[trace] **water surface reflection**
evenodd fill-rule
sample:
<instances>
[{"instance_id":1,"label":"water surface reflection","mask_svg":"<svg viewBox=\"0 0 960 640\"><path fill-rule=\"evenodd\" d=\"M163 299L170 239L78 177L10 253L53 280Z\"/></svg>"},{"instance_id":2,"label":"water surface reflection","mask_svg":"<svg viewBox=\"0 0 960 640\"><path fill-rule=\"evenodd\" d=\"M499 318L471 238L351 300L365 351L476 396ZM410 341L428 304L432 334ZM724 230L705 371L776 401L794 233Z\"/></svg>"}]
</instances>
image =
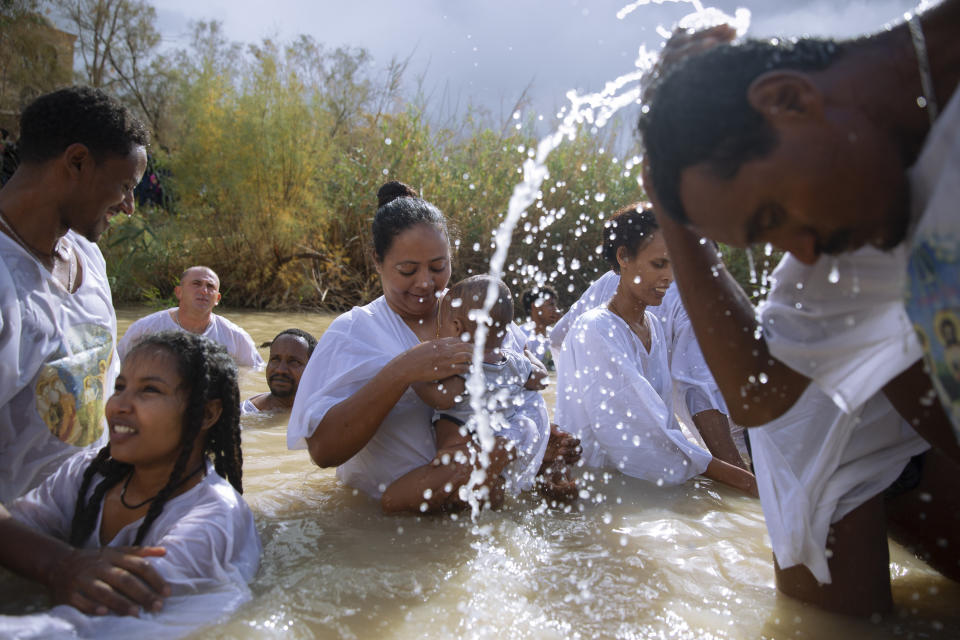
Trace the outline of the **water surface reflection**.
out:
<instances>
[{"instance_id":1,"label":"water surface reflection","mask_svg":"<svg viewBox=\"0 0 960 640\"><path fill-rule=\"evenodd\" d=\"M470 637L550 638L827 638L960 637L960 587L936 575L896 544L891 544L897 613L882 622L853 621L813 610L776 594L769 546L758 501L750 500L706 480L666 490L618 475L596 481L603 501L587 500L568 512L548 510L530 495L509 502L501 512L483 514L475 525L466 518L385 517L376 503L337 483L332 471L313 467L305 451L286 451L285 421L274 416L247 416L244 420L244 492L257 516L265 550L261 570L254 584L255 598L226 625L196 634L197 638L375 638ZM319 337L333 315L224 311L224 315L247 329L258 344L289 327L300 327ZM241 375L242 398L267 390L262 372L245 371ZM121 332L147 310L137 307L118 311Z\"/></svg>"}]
</instances>

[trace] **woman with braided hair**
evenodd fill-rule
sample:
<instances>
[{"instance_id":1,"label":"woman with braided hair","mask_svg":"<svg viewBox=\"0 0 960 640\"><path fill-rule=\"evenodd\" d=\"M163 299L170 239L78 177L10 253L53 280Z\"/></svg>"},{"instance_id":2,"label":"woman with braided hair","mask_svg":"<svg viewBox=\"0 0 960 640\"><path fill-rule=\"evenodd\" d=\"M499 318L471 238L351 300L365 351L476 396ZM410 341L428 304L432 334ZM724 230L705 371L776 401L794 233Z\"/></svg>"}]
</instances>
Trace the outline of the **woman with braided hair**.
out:
<instances>
[{"instance_id":1,"label":"woman with braided hair","mask_svg":"<svg viewBox=\"0 0 960 640\"><path fill-rule=\"evenodd\" d=\"M9 512L23 523L82 548L148 545L166 552L148 559L173 589L162 614L148 622L114 618L87 618L69 606L59 606L51 612L59 625L65 621L82 635L113 630L138 631L137 625L149 624L151 635L178 635L215 620L250 597L247 585L258 569L261 547L251 511L242 498L238 384L236 366L222 346L195 334L168 332L145 336L126 357L105 411L110 432L110 443L98 451L84 451L72 457L41 485L15 502ZM32 623L48 624L50 616L28 616ZM0 619L0 632L11 621Z\"/></svg>"}]
</instances>

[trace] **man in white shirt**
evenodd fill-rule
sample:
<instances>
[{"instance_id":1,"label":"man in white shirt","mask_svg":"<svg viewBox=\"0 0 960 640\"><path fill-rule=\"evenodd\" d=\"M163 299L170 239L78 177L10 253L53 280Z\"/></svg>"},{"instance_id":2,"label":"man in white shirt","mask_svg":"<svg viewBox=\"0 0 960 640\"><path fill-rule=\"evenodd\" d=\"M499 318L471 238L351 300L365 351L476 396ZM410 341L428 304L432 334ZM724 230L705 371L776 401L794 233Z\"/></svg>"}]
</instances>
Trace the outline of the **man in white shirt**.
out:
<instances>
[{"instance_id":1,"label":"man in white shirt","mask_svg":"<svg viewBox=\"0 0 960 640\"><path fill-rule=\"evenodd\" d=\"M213 270L204 266L192 266L182 273L179 285L173 290L180 306L154 313L138 320L129 327L118 346L119 355L122 359L140 337L146 334L171 330L178 330L200 334L223 345L238 364L242 366L262 367L264 363L248 333L237 325L223 317L212 313L213 309L221 299L219 278Z\"/></svg>"},{"instance_id":2,"label":"man in white shirt","mask_svg":"<svg viewBox=\"0 0 960 640\"><path fill-rule=\"evenodd\" d=\"M145 171L148 131L126 108L101 91L85 87L73 87L42 96L26 108L21 116L20 165L0 191L0 456L0 502L12 500L40 482L70 456L104 439L104 403L112 389L119 363L115 353L116 321L103 257L95 243L116 213L134 213L133 190ZM113 548L93 551L77 549L14 521L0 504L0 565L50 587L55 602L70 604L86 613L136 614L141 608L158 611L169 589L145 557L164 554L164 549Z\"/></svg>"}]
</instances>

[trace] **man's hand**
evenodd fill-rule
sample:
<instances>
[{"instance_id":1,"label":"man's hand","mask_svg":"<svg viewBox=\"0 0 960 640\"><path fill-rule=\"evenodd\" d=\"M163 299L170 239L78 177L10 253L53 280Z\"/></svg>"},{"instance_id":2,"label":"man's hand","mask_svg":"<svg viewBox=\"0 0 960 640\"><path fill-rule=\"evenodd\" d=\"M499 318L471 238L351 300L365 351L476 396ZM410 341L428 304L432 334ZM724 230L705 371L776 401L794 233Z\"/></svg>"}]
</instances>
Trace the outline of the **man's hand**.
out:
<instances>
[{"instance_id":1,"label":"man's hand","mask_svg":"<svg viewBox=\"0 0 960 640\"><path fill-rule=\"evenodd\" d=\"M170 588L146 558L164 556L165 549L158 547L105 547L100 549L72 549L52 565L47 582L56 603L70 605L87 614L96 615L105 615L111 612L121 615L138 616L141 608L150 612L157 612L163 607L163 599L170 595Z\"/></svg>"}]
</instances>

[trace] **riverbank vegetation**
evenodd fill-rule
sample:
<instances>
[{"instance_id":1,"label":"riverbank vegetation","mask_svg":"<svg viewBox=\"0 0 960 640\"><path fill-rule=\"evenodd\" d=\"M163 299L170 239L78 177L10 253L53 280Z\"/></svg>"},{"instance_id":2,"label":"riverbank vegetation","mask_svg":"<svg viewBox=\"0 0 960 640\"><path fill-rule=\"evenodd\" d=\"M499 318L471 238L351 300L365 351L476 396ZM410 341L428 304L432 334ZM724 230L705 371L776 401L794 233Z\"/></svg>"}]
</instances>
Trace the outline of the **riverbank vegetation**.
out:
<instances>
[{"instance_id":1,"label":"riverbank vegetation","mask_svg":"<svg viewBox=\"0 0 960 640\"><path fill-rule=\"evenodd\" d=\"M79 81L104 88L121 97L149 123L155 137L138 216L117 218L101 243L117 302L168 299L183 267L203 263L220 273L225 303L261 309L322 308L339 311L379 295L378 279L369 251L369 229L380 183L396 179L410 184L447 214L455 231L454 279L487 269L493 233L501 223L523 162L533 155L537 142L535 116L526 114L523 95L504 123L475 108L440 116L403 59L375 62L363 48L328 48L306 35L286 44L271 40L245 45L228 41L217 22L194 24L191 44L183 50L160 52L153 6L138 0L53 0L49 5L67 17L78 35ZM603 223L617 208L641 198L632 113L598 131L587 123L548 157L548 179L513 233L505 275L515 294L537 283L551 283L568 304L606 267L597 253ZM749 279L742 253L733 255L739 277Z\"/></svg>"}]
</instances>

